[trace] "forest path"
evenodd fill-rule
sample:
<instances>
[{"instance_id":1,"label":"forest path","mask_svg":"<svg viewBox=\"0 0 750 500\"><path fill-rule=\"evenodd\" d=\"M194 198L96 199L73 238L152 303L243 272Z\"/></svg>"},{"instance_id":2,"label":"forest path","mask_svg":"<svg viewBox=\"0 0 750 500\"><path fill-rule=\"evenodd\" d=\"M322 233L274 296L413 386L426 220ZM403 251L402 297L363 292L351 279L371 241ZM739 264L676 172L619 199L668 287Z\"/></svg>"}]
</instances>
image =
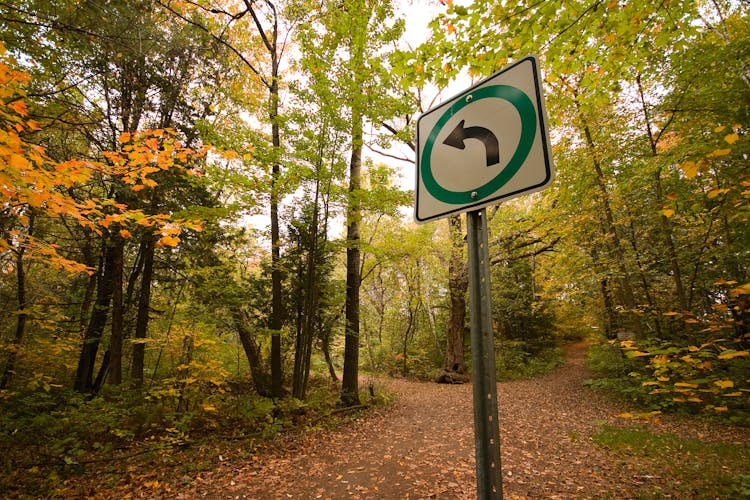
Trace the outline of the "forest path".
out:
<instances>
[{"instance_id":1,"label":"forest path","mask_svg":"<svg viewBox=\"0 0 750 500\"><path fill-rule=\"evenodd\" d=\"M388 390L399 394L396 403L331 431L307 432L290 440L280 448L254 455L246 463L225 462L209 474L204 474L177 498L289 498L304 499L327 498L438 498L461 499L475 498L475 484L472 391L470 385L443 385L395 380L387 380ZM666 480L662 472L648 470L646 464L630 463L593 444L592 437L602 423L618 423L617 413L626 411L581 385L589 375L585 366L586 345L577 344L567 347L567 364L539 379L498 383L503 483L505 497L550 498L625 497L642 488L658 487L658 483ZM683 435L706 437L714 433L709 428L697 427L695 423L671 420L646 424Z\"/></svg>"}]
</instances>

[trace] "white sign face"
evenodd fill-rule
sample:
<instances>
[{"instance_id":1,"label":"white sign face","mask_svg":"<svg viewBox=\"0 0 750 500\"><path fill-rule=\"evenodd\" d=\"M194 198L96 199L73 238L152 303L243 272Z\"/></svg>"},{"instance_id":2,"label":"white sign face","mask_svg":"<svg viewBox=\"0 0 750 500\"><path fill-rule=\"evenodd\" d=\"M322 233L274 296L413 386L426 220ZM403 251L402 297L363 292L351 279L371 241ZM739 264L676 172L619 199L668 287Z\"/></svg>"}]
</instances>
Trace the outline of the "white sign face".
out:
<instances>
[{"instance_id":1,"label":"white sign face","mask_svg":"<svg viewBox=\"0 0 750 500\"><path fill-rule=\"evenodd\" d=\"M415 220L421 223L476 209L524 194L542 190L551 183L554 176L541 80L536 57L529 56L498 72L446 102L424 113L417 121L417 163L415 199Z\"/></svg>"}]
</instances>

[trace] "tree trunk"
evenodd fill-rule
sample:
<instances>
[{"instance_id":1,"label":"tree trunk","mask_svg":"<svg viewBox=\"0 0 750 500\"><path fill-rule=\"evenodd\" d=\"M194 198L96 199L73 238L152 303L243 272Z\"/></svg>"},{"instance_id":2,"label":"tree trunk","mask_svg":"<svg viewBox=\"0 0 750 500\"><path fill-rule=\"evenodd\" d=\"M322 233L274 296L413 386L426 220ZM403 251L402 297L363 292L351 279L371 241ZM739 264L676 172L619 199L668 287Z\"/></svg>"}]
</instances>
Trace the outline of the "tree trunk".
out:
<instances>
[{"instance_id":1,"label":"tree trunk","mask_svg":"<svg viewBox=\"0 0 750 500\"><path fill-rule=\"evenodd\" d=\"M272 395L271 384L271 380L263 364L259 349L255 340L253 333L247 328L244 316L239 308L236 307L232 309L232 316L235 328L237 332L249 363L251 374L256 391L262 396L269 397Z\"/></svg>"},{"instance_id":2,"label":"tree trunk","mask_svg":"<svg viewBox=\"0 0 750 500\"><path fill-rule=\"evenodd\" d=\"M678 305L683 312L688 310L688 305L687 296L683 285L681 268L674 243L673 228L671 220L661 213L659 220L661 230L670 264L675 290ZM652 157L656 158L658 155L657 143L659 134L655 137L651 127L651 118L646 104L645 97L640 74L636 78L650 150ZM662 205L664 198L661 177L662 168L660 167L656 170L654 178L656 202ZM663 134L665 129L661 129Z\"/></svg>"},{"instance_id":3,"label":"tree trunk","mask_svg":"<svg viewBox=\"0 0 750 500\"><path fill-rule=\"evenodd\" d=\"M332 360L330 352L330 344L331 332L327 329L322 339L322 350L324 355L325 361L327 365L330 377L333 382L338 382L338 378Z\"/></svg>"},{"instance_id":4,"label":"tree trunk","mask_svg":"<svg viewBox=\"0 0 750 500\"><path fill-rule=\"evenodd\" d=\"M21 246L16 252L17 296L17 314L16 329L13 341L13 344L9 350L8 355L0 384L0 389L6 389L10 383L11 379L15 372L15 366L18 352L20 349L25 334L28 315L26 311L27 305L24 260L25 247Z\"/></svg>"},{"instance_id":5,"label":"tree trunk","mask_svg":"<svg viewBox=\"0 0 750 500\"><path fill-rule=\"evenodd\" d=\"M97 290L97 296L84 337L75 378L74 389L80 393L89 392L93 387L93 372L98 350L107 320L113 288L114 255L111 248L105 241L103 245L103 256L98 275Z\"/></svg>"},{"instance_id":6,"label":"tree trunk","mask_svg":"<svg viewBox=\"0 0 750 500\"><path fill-rule=\"evenodd\" d=\"M293 396L301 400L305 398L306 391L309 375L312 347L315 330L315 321L318 314L319 289L316 277L316 270L319 263L318 254L318 233L319 211L318 207L319 195L319 180L316 184L313 209L313 216L308 236L309 242L305 269L302 322L297 341L295 356L295 370L293 378Z\"/></svg>"},{"instance_id":7,"label":"tree trunk","mask_svg":"<svg viewBox=\"0 0 750 500\"><path fill-rule=\"evenodd\" d=\"M116 237L115 241L112 248L113 256L113 269L112 284L113 288L112 299L112 317L111 334L109 351L110 355L109 360L109 372L108 383L115 385L119 385L122 381L122 350L124 335L123 304L123 266L124 240L120 237Z\"/></svg>"},{"instance_id":8,"label":"tree trunk","mask_svg":"<svg viewBox=\"0 0 750 500\"><path fill-rule=\"evenodd\" d=\"M593 165L596 173L595 178L604 214L605 232L609 238L609 244L619 272L618 282L629 325L638 334L642 334L643 328L641 321L635 312L636 308L636 302L631 283L630 274L626 264L625 253L615 226L614 216L611 206L610 197L605 178L599 159L591 130L579 108L578 112L587 146L591 154Z\"/></svg>"},{"instance_id":9,"label":"tree trunk","mask_svg":"<svg viewBox=\"0 0 750 500\"><path fill-rule=\"evenodd\" d=\"M361 204L358 197L361 186L361 158L363 138L363 118L358 107L353 105L352 126L352 152L350 166L349 196L347 218L346 285L345 312L345 347L341 399L342 404L346 406L352 406L360 404L358 389L358 365L359 361L360 293L361 278L360 271L360 230Z\"/></svg>"},{"instance_id":10,"label":"tree trunk","mask_svg":"<svg viewBox=\"0 0 750 500\"><path fill-rule=\"evenodd\" d=\"M134 336L131 371L131 381L134 386L139 387L143 384L144 378L145 347L149 318L151 290L155 249L155 236L149 232L144 237L142 243L144 264L143 262L143 268Z\"/></svg>"},{"instance_id":11,"label":"tree trunk","mask_svg":"<svg viewBox=\"0 0 750 500\"><path fill-rule=\"evenodd\" d=\"M443 369L436 381L440 383L460 383L469 381L466 367L464 349L464 342L468 332L465 321L466 313L466 295L468 291L468 275L467 264L464 249L464 240L460 216L449 217L449 232L451 243L451 253L448 272L450 302L449 315L446 326L446 346Z\"/></svg>"},{"instance_id":12,"label":"tree trunk","mask_svg":"<svg viewBox=\"0 0 750 500\"><path fill-rule=\"evenodd\" d=\"M278 83L279 77L278 56L276 48L277 38L277 31L274 23L272 43L269 49L272 66L271 84L269 90L269 99L270 103L269 117L271 122L273 154L271 195L271 223L272 275L272 312L269 326L272 332L271 363L272 392L274 397L281 397L283 392L282 385L283 379L281 353L282 303L282 278L280 266L280 237L278 208L279 200L280 162L279 157L281 144L279 118L278 114L279 106L279 88Z\"/></svg>"}]
</instances>

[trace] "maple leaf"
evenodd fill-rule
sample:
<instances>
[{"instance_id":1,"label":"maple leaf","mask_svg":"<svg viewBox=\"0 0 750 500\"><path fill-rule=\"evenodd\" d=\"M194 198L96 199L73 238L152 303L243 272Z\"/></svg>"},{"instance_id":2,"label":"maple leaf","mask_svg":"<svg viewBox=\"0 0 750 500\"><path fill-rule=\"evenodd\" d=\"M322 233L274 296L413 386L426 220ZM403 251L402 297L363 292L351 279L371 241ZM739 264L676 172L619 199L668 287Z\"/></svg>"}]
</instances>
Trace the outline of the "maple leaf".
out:
<instances>
[{"instance_id":1,"label":"maple leaf","mask_svg":"<svg viewBox=\"0 0 750 500\"><path fill-rule=\"evenodd\" d=\"M162 246L167 246L176 247L179 243L179 238L173 236L165 235L158 241L157 245Z\"/></svg>"}]
</instances>

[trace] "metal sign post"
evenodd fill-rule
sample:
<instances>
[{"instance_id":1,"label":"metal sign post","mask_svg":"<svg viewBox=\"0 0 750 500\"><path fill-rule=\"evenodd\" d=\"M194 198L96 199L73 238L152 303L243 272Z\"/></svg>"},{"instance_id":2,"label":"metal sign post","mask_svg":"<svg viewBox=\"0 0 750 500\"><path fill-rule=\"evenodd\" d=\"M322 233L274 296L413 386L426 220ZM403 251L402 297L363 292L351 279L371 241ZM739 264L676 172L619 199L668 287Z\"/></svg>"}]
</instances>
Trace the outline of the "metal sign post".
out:
<instances>
[{"instance_id":1,"label":"metal sign post","mask_svg":"<svg viewBox=\"0 0 750 500\"><path fill-rule=\"evenodd\" d=\"M474 410L475 449L477 482L477 499L502 499L502 489L497 392L495 369L494 338L492 325L490 275L486 208L478 210L467 212L468 265L469 271L470 321Z\"/></svg>"}]
</instances>

